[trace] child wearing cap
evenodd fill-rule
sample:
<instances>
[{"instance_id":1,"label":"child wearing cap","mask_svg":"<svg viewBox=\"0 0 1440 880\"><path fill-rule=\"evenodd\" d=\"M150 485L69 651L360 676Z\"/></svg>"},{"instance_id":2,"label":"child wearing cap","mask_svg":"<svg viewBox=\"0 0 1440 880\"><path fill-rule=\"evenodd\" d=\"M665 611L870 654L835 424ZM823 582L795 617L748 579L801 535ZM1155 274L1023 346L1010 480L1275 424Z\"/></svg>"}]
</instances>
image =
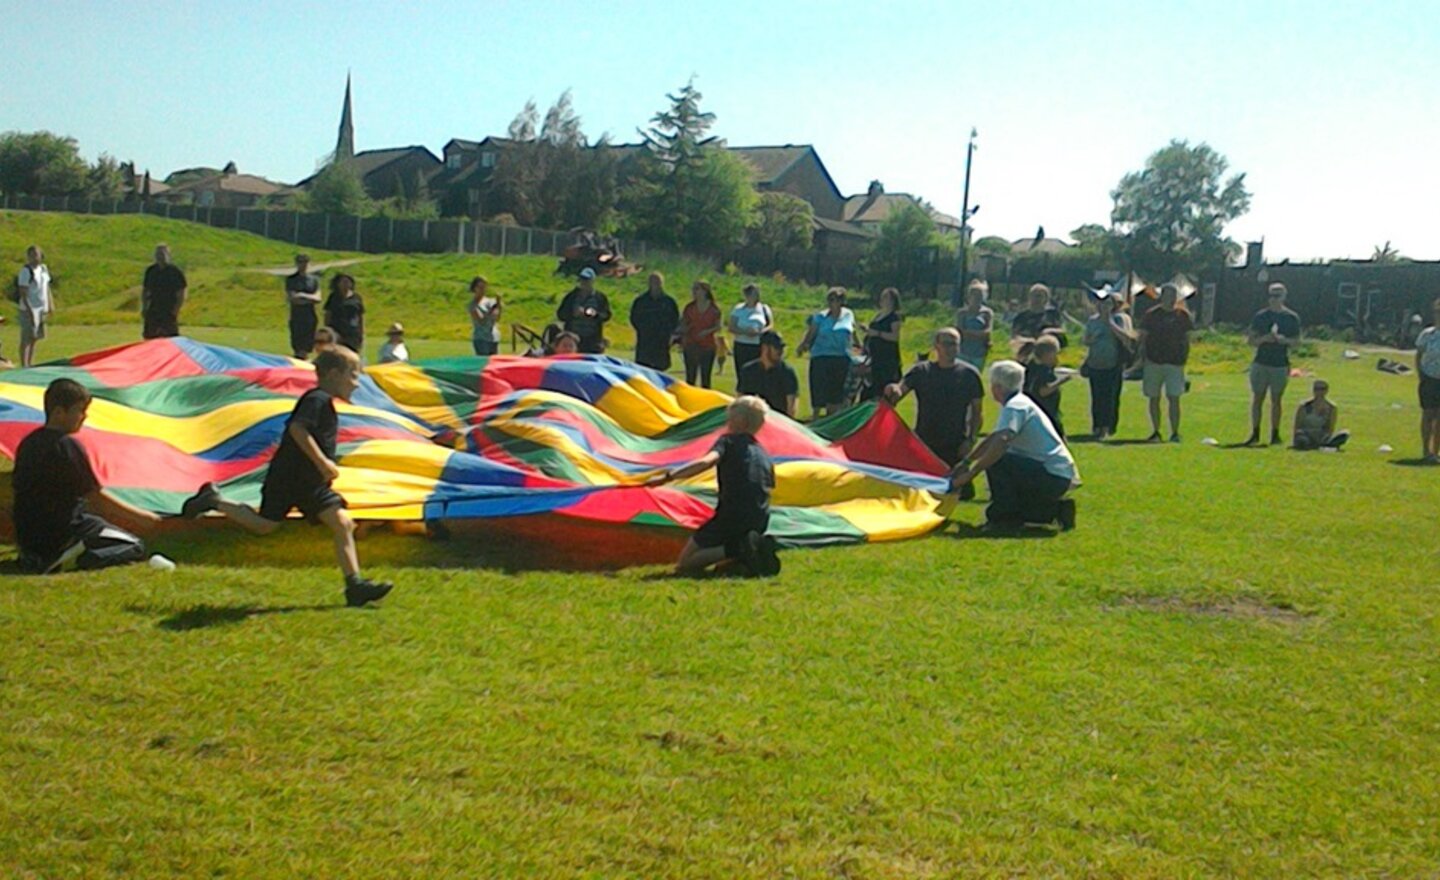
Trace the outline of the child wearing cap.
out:
<instances>
[{"instance_id":1,"label":"child wearing cap","mask_svg":"<svg viewBox=\"0 0 1440 880\"><path fill-rule=\"evenodd\" d=\"M673 470L667 470L651 478L646 485L656 486L698 475L714 467L717 471L718 497L714 515L690 537L676 564L676 574L694 575L720 563L732 560L742 563L752 575L771 576L779 573L780 567L775 541L764 533L768 527L770 498L775 484L774 467L755 435L764 424L769 409L764 400L751 394L734 399L727 409L727 432L717 439L710 452L693 462Z\"/></svg>"},{"instance_id":2,"label":"child wearing cap","mask_svg":"<svg viewBox=\"0 0 1440 880\"><path fill-rule=\"evenodd\" d=\"M342 345L318 355L314 361L318 385L302 394L286 423L280 443L265 475L259 509L225 500L214 483L205 483L182 507L181 515L192 519L214 509L253 535L268 535L279 528L292 510L298 508L312 525L323 524L330 530L344 580L346 604L354 608L381 599L392 590L392 583L371 581L360 574L354 522L345 511L346 500L331 487L339 475L337 460L338 418L334 400L348 401L359 386L361 369L358 354Z\"/></svg>"},{"instance_id":3,"label":"child wearing cap","mask_svg":"<svg viewBox=\"0 0 1440 880\"><path fill-rule=\"evenodd\" d=\"M387 330L387 340L379 349L379 363L409 362L409 353L404 341L404 329L402 324L394 321Z\"/></svg>"}]
</instances>

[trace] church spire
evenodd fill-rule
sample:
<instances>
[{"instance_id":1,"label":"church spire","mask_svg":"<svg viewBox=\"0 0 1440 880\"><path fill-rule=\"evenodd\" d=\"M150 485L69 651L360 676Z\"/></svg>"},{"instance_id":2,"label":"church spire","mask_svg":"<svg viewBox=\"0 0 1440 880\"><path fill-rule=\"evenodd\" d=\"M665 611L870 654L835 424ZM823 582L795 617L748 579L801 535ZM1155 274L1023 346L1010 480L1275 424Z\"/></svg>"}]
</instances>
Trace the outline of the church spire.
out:
<instances>
[{"instance_id":1,"label":"church spire","mask_svg":"<svg viewBox=\"0 0 1440 880\"><path fill-rule=\"evenodd\" d=\"M354 158L355 153L354 132L352 114L351 81L348 71L344 100L334 156L335 161L347 161Z\"/></svg>"}]
</instances>

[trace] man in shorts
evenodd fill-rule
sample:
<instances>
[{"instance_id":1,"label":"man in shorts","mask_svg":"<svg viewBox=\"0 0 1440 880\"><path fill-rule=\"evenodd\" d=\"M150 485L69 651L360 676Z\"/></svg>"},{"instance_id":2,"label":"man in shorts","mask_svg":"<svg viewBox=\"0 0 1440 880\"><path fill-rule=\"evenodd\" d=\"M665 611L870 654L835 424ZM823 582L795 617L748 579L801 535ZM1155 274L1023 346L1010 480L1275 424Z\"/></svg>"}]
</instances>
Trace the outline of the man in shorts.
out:
<instances>
[{"instance_id":1,"label":"man in shorts","mask_svg":"<svg viewBox=\"0 0 1440 880\"><path fill-rule=\"evenodd\" d=\"M1153 430L1148 442L1161 442L1160 398L1162 391L1167 399L1171 431L1169 439L1171 443L1180 443L1181 397L1186 389L1185 365L1188 358L1190 333L1194 326L1192 317L1183 303L1177 285L1168 283L1161 286L1158 304L1147 311L1140 321L1139 336L1143 360L1143 391L1149 402L1149 414Z\"/></svg>"},{"instance_id":2,"label":"man in shorts","mask_svg":"<svg viewBox=\"0 0 1440 880\"><path fill-rule=\"evenodd\" d=\"M1265 398L1270 396L1271 426L1270 445L1282 445L1280 429L1284 392L1288 382L1290 366L1289 349L1300 342L1301 320L1299 315L1285 306L1287 290L1284 284L1277 282L1269 285L1267 292L1267 306L1253 316L1247 331L1247 340L1256 350L1255 357L1249 369L1249 379L1252 392L1251 411L1251 434L1244 445L1257 445L1260 441L1260 427Z\"/></svg>"}]
</instances>

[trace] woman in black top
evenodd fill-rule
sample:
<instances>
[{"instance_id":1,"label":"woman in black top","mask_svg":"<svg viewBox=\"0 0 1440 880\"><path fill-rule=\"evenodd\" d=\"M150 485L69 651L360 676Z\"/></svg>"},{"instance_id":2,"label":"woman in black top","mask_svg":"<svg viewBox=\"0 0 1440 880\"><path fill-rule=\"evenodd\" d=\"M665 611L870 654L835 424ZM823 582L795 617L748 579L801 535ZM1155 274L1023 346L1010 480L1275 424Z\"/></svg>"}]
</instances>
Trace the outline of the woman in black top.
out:
<instances>
[{"instance_id":1,"label":"woman in black top","mask_svg":"<svg viewBox=\"0 0 1440 880\"><path fill-rule=\"evenodd\" d=\"M882 389L901 380L901 371L899 338L903 316L900 310L900 299L898 290L894 287L883 289L879 301L879 312L866 328L866 347L871 363L871 388Z\"/></svg>"},{"instance_id":2,"label":"woman in black top","mask_svg":"<svg viewBox=\"0 0 1440 880\"><path fill-rule=\"evenodd\" d=\"M335 331L341 343L363 357L364 331L364 303L355 288L355 278L342 272L333 278L330 285L330 293L324 306L326 325Z\"/></svg>"}]
</instances>

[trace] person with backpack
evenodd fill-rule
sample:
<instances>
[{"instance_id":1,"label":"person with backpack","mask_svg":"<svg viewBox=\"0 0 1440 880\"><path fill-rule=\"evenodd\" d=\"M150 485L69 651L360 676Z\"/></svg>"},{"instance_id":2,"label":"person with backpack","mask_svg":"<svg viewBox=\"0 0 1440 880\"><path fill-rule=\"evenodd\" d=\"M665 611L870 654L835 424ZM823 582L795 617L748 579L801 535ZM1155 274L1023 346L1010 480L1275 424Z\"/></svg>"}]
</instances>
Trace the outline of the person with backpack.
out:
<instances>
[{"instance_id":1,"label":"person with backpack","mask_svg":"<svg viewBox=\"0 0 1440 880\"><path fill-rule=\"evenodd\" d=\"M22 368L32 367L37 340L45 338L48 318L53 312L53 300L51 292L51 276L44 262L43 252L39 246L31 245L27 250L27 263L18 271L13 298L19 307L20 354Z\"/></svg>"}]
</instances>

